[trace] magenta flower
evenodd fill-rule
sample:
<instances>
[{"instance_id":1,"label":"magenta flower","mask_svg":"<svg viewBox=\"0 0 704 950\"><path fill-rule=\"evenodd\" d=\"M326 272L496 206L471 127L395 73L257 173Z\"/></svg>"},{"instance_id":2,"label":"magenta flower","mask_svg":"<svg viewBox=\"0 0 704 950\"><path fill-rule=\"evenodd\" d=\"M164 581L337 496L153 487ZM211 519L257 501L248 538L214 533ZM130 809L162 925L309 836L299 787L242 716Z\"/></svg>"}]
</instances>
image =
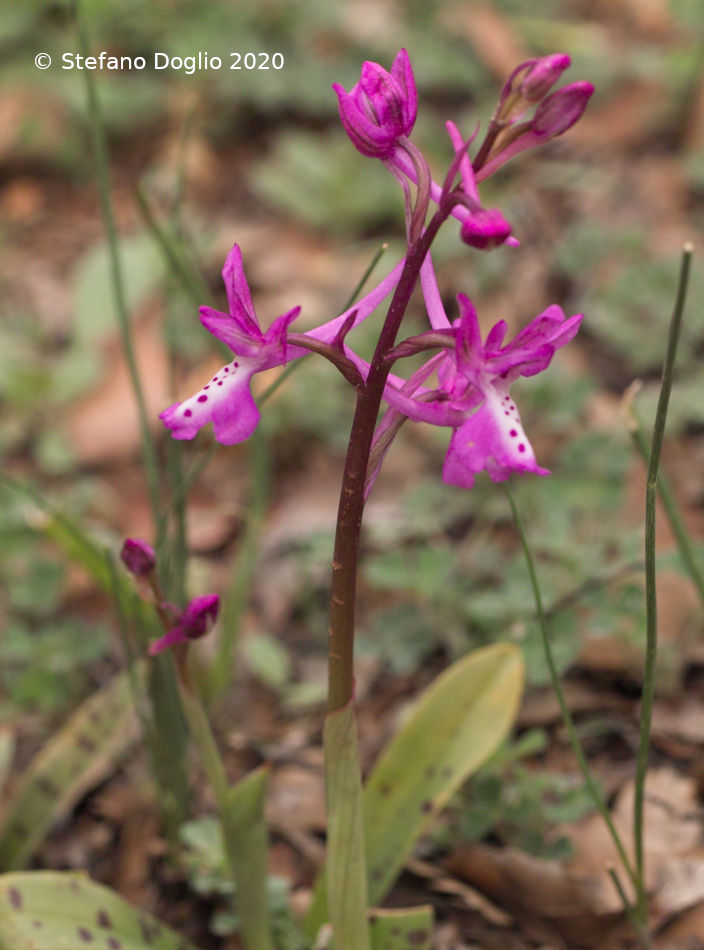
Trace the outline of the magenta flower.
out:
<instances>
[{"instance_id":1,"label":"magenta flower","mask_svg":"<svg viewBox=\"0 0 704 950\"><path fill-rule=\"evenodd\" d=\"M338 98L340 117L343 125L354 146L364 155L384 159L391 156L399 139L409 135L414 125L417 112L417 93L413 73L407 51L402 48L397 55L389 72L376 63L367 61L362 66L360 79L348 93L339 83L332 84Z\"/></svg>"},{"instance_id":2,"label":"magenta flower","mask_svg":"<svg viewBox=\"0 0 704 950\"><path fill-rule=\"evenodd\" d=\"M226 259L223 274L230 312L225 314L206 306L200 307L200 318L203 325L236 354L236 358L225 366L198 392L183 402L173 404L161 413L160 417L175 439L192 439L203 425L212 420L216 440L222 444L235 444L248 438L257 426L260 415L250 391L250 380L255 373L286 362L286 330L299 313L301 307L296 307L276 319L264 334L260 329L243 269L240 249L236 244Z\"/></svg>"},{"instance_id":3,"label":"magenta flower","mask_svg":"<svg viewBox=\"0 0 704 950\"><path fill-rule=\"evenodd\" d=\"M176 624L167 631L165 635L150 644L149 649L149 655L157 655L175 644L199 638L208 633L215 623L219 612L220 599L216 593L197 597L191 600L181 614Z\"/></svg>"},{"instance_id":4,"label":"magenta flower","mask_svg":"<svg viewBox=\"0 0 704 950\"><path fill-rule=\"evenodd\" d=\"M159 415L175 439L193 439L201 427L212 421L216 440L222 444L235 444L248 438L257 426L260 414L250 391L250 382L255 373L285 364L288 360L306 355L309 350L287 343L287 328L301 310L298 306L275 320L267 332L262 334L255 313L243 268L240 248L235 244L228 256L222 271L231 313L225 314L208 307L200 307L200 320L210 332L233 350L237 357L218 371L201 390L181 403L174 403ZM300 337L331 345L343 328L348 331L363 321L396 286L403 267L402 259L377 286L345 312Z\"/></svg>"},{"instance_id":5,"label":"magenta flower","mask_svg":"<svg viewBox=\"0 0 704 950\"><path fill-rule=\"evenodd\" d=\"M544 475L549 471L538 466L533 449L525 433L515 404L509 392L511 384L521 376L533 376L547 368L556 350L571 340L579 329L582 314L566 319L560 307L553 305L532 321L508 345L502 346L507 327L503 320L494 325L482 343L476 311L468 297L459 294L460 315L456 336L455 366L446 370L441 384L450 394L467 387L458 402L468 399L470 408L479 395L481 403L452 434L443 470L443 479L450 484L471 488L476 473L486 469L493 481L504 481L512 472L529 472Z\"/></svg>"},{"instance_id":6,"label":"magenta flower","mask_svg":"<svg viewBox=\"0 0 704 950\"><path fill-rule=\"evenodd\" d=\"M447 483L472 488L475 473L486 470L493 481L503 481L513 472L549 473L537 464L534 452L521 423L517 408L510 394L510 386L521 376L533 376L547 368L555 352L574 337L582 320L581 313L566 320L560 306L551 306L527 325L510 343L503 345L507 326L504 320L497 323L482 342L476 311L468 297L459 294L460 318L451 326L444 310L429 257L421 270L421 280L431 325L436 339L446 338L453 351L432 357L404 386L388 385L384 397L392 408L378 428L375 465L388 446L381 444L381 438L403 416L437 425L450 426L453 430L443 470L443 478ZM436 390L422 389L421 385L437 367L439 386Z\"/></svg>"},{"instance_id":7,"label":"magenta flower","mask_svg":"<svg viewBox=\"0 0 704 950\"><path fill-rule=\"evenodd\" d=\"M519 243L511 234L512 228L499 209L487 209L482 206L475 173L470 160L466 153L467 144L453 121L446 121L446 128L454 150L460 176L462 200L453 207L450 214L462 223L460 235L463 242L478 249L489 250L504 244L515 247ZM417 163L412 161L405 148L397 146L390 159L386 161L387 166L399 176L404 176L418 185ZM444 187L431 179L429 185L429 195L432 200L439 204L443 197Z\"/></svg>"}]
</instances>

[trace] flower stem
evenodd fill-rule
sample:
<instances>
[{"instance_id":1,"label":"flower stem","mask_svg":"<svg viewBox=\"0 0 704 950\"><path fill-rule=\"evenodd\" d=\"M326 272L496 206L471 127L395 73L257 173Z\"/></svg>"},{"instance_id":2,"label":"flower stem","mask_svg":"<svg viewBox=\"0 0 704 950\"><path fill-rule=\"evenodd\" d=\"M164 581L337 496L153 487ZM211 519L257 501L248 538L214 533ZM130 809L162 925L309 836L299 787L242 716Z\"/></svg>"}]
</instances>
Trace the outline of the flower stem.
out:
<instances>
[{"instance_id":1,"label":"flower stem","mask_svg":"<svg viewBox=\"0 0 704 950\"><path fill-rule=\"evenodd\" d=\"M391 365L386 358L393 346L412 293L419 278L421 266L434 239L451 206L441 206L417 240L411 242L370 365L366 381L359 386L341 488L334 547L330 604L328 708L324 732L324 747L328 846L327 877L329 918L336 950L368 950L370 941L367 913L367 877L354 700L354 639L356 580L360 535L365 499L365 486L371 448L380 406Z\"/></svg>"},{"instance_id":2,"label":"flower stem","mask_svg":"<svg viewBox=\"0 0 704 950\"><path fill-rule=\"evenodd\" d=\"M542 597L532 552L520 513L508 483L505 483L505 489L517 531L520 538L531 582L544 651L552 686L555 692L569 739L588 792L605 823L625 871L637 889L637 877L601 792L590 770L570 711L566 701L553 655Z\"/></svg>"},{"instance_id":3,"label":"flower stem","mask_svg":"<svg viewBox=\"0 0 704 950\"><path fill-rule=\"evenodd\" d=\"M655 950L655 946L647 926L642 924L637 917L636 910L633 906L627 895L616 870L613 866L609 866L607 871L624 906L626 915L633 927L644 950Z\"/></svg>"},{"instance_id":4,"label":"flower stem","mask_svg":"<svg viewBox=\"0 0 704 950\"><path fill-rule=\"evenodd\" d=\"M84 75L89 119L102 212L109 253L113 296L118 318L123 350L137 407L149 497L158 536L163 535L164 519L160 511L159 469L156 452L149 424L145 401L133 346L131 322L126 300L124 278L119 250L119 242L112 203L108 154L105 132L96 86L91 70L83 70ZM73 11L79 39L79 44L84 57L88 55L90 47L88 33L81 0L73 0Z\"/></svg>"},{"instance_id":5,"label":"flower stem","mask_svg":"<svg viewBox=\"0 0 704 950\"><path fill-rule=\"evenodd\" d=\"M442 208L437 211L418 240L411 244L372 359L365 386L358 392L342 482L336 528L331 590L329 640L329 679L328 707L331 712L340 709L352 700L354 684L353 656L357 562L364 503L365 480L374 431L383 394L390 367L385 357L393 346L427 252L449 210Z\"/></svg>"},{"instance_id":6,"label":"flower stem","mask_svg":"<svg viewBox=\"0 0 704 950\"><path fill-rule=\"evenodd\" d=\"M683 249L676 299L670 324L667 347L648 463L645 505L645 571L646 593L646 653L641 705L640 727L636 769L633 819L636 875L637 879L637 916L642 923L647 919L647 896L645 891L643 825L644 794L655 687L655 670L657 654L656 541L655 535L658 474L670 395L673 381L674 366L685 304L693 247L688 242Z\"/></svg>"},{"instance_id":7,"label":"flower stem","mask_svg":"<svg viewBox=\"0 0 704 950\"><path fill-rule=\"evenodd\" d=\"M186 650L177 659L183 707L217 804L226 859L231 878L234 883L237 912L241 922L241 935L245 950L273 950L270 928L267 895L267 863L268 845L259 795L249 802L248 815L242 815L238 798L252 799L251 790L248 795L244 788L257 781L256 773L251 773L237 785L231 787L204 707L190 677L186 664Z\"/></svg>"}]
</instances>

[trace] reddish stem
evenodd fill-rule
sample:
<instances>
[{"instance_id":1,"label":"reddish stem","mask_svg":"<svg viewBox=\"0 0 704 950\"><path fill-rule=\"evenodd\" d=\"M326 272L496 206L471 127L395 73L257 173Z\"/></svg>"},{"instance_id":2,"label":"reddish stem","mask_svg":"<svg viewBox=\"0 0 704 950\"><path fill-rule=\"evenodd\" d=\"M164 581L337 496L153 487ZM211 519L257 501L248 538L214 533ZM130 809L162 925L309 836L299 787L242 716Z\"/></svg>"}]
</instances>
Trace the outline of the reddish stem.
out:
<instances>
[{"instance_id":1,"label":"reddish stem","mask_svg":"<svg viewBox=\"0 0 704 950\"><path fill-rule=\"evenodd\" d=\"M452 204L443 202L420 237L410 244L402 273L392 299L371 363L366 383L358 392L342 482L337 521L332 574L329 637L329 683L328 706L330 711L339 710L353 698L354 684L353 649L354 644L356 581L360 534L364 507L365 482L374 431L385 386L391 366L386 357L395 344L397 334L419 276L421 265L442 223L450 213Z\"/></svg>"}]
</instances>

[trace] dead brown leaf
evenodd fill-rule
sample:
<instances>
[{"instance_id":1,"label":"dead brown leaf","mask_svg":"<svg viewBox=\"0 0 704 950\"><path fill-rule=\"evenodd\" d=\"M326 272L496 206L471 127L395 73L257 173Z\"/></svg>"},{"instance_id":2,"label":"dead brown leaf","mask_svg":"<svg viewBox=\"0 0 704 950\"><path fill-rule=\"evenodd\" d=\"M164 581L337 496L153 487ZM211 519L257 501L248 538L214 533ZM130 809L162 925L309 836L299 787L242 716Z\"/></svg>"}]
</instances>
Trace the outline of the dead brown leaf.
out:
<instances>
[{"instance_id":1,"label":"dead brown leaf","mask_svg":"<svg viewBox=\"0 0 704 950\"><path fill-rule=\"evenodd\" d=\"M701 903L679 916L675 921L667 926L658 937L655 943L657 950L702 950L704 946L704 904Z\"/></svg>"},{"instance_id":2,"label":"dead brown leaf","mask_svg":"<svg viewBox=\"0 0 704 950\"><path fill-rule=\"evenodd\" d=\"M570 945L603 947L608 936L623 925L623 907L607 871L610 866L619 867L618 855L602 818L594 812L581 822L556 829L570 838L575 852L569 862L543 861L511 848L499 849L477 846L456 850L447 861L449 869L518 917L533 914L554 924ZM646 884L653 897L653 916L660 921L704 898L704 851L700 846L702 824L694 780L669 767L649 771L646 784L645 823ZM634 787L631 780L621 791L612 812L612 818L629 855L633 854L632 816ZM620 876L626 890L631 891L622 871Z\"/></svg>"}]
</instances>

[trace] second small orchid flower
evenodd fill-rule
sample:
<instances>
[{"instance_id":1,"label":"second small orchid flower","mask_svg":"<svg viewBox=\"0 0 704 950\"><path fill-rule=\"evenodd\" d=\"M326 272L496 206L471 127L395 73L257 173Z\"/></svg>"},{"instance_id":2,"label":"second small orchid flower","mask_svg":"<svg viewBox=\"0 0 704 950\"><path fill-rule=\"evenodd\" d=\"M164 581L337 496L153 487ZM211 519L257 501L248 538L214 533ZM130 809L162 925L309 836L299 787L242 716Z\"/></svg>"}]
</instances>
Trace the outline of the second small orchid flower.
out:
<instances>
[{"instance_id":1,"label":"second small orchid flower","mask_svg":"<svg viewBox=\"0 0 704 950\"><path fill-rule=\"evenodd\" d=\"M149 655L154 656L173 646L178 643L184 643L202 637L211 630L217 619L220 605L219 594L209 594L193 598L178 617L177 621L162 637L151 643L149 650Z\"/></svg>"}]
</instances>

